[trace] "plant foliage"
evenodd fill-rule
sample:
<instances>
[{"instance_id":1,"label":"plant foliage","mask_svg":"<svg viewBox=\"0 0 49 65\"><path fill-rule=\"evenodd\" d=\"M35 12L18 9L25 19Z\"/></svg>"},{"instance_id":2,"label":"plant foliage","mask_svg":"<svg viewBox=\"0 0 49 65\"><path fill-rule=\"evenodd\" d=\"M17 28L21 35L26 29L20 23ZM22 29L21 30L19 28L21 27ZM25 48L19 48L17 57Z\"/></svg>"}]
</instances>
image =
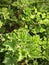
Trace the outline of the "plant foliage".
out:
<instances>
[{"instance_id":1,"label":"plant foliage","mask_svg":"<svg viewBox=\"0 0 49 65\"><path fill-rule=\"evenodd\" d=\"M49 0L40 0L42 1L38 0L4 0L2 1L0 0L0 65L5 65L3 64L8 65L26 65L24 64L29 65L49 65Z\"/></svg>"}]
</instances>

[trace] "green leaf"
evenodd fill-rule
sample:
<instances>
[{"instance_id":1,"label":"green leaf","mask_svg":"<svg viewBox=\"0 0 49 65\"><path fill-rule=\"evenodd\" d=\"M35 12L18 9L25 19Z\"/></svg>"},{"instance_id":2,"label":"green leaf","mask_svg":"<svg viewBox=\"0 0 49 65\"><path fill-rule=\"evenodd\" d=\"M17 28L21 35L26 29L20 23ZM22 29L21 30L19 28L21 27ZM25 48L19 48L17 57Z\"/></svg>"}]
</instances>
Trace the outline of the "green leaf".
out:
<instances>
[{"instance_id":1,"label":"green leaf","mask_svg":"<svg viewBox=\"0 0 49 65\"><path fill-rule=\"evenodd\" d=\"M3 23L2 22L0 19L0 28L1 28Z\"/></svg>"}]
</instances>

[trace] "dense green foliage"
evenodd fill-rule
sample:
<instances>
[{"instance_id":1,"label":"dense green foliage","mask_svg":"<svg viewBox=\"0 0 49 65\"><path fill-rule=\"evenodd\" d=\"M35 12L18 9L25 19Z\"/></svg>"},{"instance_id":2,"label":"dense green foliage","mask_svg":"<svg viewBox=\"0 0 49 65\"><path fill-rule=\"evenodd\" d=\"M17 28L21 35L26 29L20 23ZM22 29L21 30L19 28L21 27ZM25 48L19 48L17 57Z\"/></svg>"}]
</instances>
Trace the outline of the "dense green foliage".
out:
<instances>
[{"instance_id":1,"label":"dense green foliage","mask_svg":"<svg viewBox=\"0 0 49 65\"><path fill-rule=\"evenodd\" d=\"M29 65L49 65L49 0L40 0L42 1L38 0L0 0L0 65L5 65L3 64L8 65L26 65L24 64Z\"/></svg>"}]
</instances>

